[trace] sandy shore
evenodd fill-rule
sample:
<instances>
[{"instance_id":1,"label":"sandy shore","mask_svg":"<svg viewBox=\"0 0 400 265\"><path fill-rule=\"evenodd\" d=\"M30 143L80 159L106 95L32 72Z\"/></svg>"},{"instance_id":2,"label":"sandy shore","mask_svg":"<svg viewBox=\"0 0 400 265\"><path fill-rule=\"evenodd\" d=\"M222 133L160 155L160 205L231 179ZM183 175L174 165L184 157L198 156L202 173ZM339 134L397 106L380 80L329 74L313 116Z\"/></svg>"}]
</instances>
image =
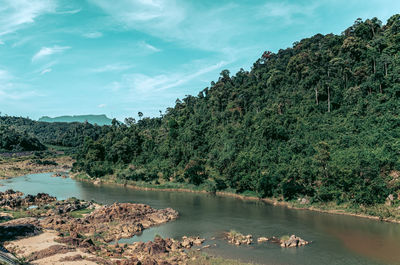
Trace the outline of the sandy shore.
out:
<instances>
[{"instance_id":1,"label":"sandy shore","mask_svg":"<svg viewBox=\"0 0 400 265\"><path fill-rule=\"evenodd\" d=\"M43 251L53 246L67 246L67 245L55 242L55 239L57 239L57 232L49 230L45 230L43 233L36 236L21 239L10 242L5 245L6 248L14 252L18 258L23 259L27 258L36 252ZM86 260L66 261L59 261L67 257L71 257L80 254L78 255L89 257L95 257L95 256L81 251L77 249L77 250L71 252L63 253L57 253L53 255L37 260L31 262L31 264L70 264L85 265L83 264L91 265L97 263L90 261Z\"/></svg>"}]
</instances>

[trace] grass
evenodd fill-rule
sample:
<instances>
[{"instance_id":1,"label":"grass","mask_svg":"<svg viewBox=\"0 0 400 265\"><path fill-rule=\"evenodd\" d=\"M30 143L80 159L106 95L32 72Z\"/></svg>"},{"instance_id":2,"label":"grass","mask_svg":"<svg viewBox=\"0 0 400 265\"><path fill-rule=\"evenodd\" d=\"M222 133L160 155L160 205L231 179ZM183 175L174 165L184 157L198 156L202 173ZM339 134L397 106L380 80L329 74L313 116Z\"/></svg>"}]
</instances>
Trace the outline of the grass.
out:
<instances>
[{"instance_id":1,"label":"grass","mask_svg":"<svg viewBox=\"0 0 400 265\"><path fill-rule=\"evenodd\" d=\"M286 241L290 239L290 236L288 235L284 235L280 237L281 242L282 241Z\"/></svg>"},{"instance_id":2,"label":"grass","mask_svg":"<svg viewBox=\"0 0 400 265\"><path fill-rule=\"evenodd\" d=\"M69 215L74 218L83 218L86 214L90 214L94 209L89 209L85 208L87 209L83 209L70 212Z\"/></svg>"},{"instance_id":3,"label":"grass","mask_svg":"<svg viewBox=\"0 0 400 265\"><path fill-rule=\"evenodd\" d=\"M18 211L14 211L2 209L0 209L1 212L3 212L11 214L14 220L15 219L28 217L30 216L27 212L26 210L22 209L21 209Z\"/></svg>"}]
</instances>

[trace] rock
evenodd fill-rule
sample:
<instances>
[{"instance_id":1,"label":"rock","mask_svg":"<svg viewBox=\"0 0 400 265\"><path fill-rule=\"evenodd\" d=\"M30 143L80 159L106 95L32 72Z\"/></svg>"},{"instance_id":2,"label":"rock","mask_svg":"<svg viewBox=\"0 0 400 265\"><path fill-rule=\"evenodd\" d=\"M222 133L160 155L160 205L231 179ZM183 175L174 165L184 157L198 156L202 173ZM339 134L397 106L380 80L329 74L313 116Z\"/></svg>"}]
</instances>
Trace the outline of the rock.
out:
<instances>
[{"instance_id":1,"label":"rock","mask_svg":"<svg viewBox=\"0 0 400 265\"><path fill-rule=\"evenodd\" d=\"M227 238L229 243L233 244L238 246L244 244L248 245L252 244L253 238L252 240L252 235L248 235L244 236L244 235L235 231L231 231L227 233L226 234L226 238Z\"/></svg>"},{"instance_id":2,"label":"rock","mask_svg":"<svg viewBox=\"0 0 400 265\"><path fill-rule=\"evenodd\" d=\"M388 195L388 197L386 198L386 202L384 203L388 206L391 206L393 203L394 199L394 195L392 194Z\"/></svg>"},{"instance_id":3,"label":"rock","mask_svg":"<svg viewBox=\"0 0 400 265\"><path fill-rule=\"evenodd\" d=\"M259 243L263 243L268 241L268 238L266 237L261 237L257 239L258 244Z\"/></svg>"},{"instance_id":4,"label":"rock","mask_svg":"<svg viewBox=\"0 0 400 265\"><path fill-rule=\"evenodd\" d=\"M59 261L61 262L65 262L78 261L83 260L83 257L79 254L72 256L66 256L60 259Z\"/></svg>"},{"instance_id":5,"label":"rock","mask_svg":"<svg viewBox=\"0 0 400 265\"><path fill-rule=\"evenodd\" d=\"M281 240L280 245L285 248L292 247L304 246L308 244L309 244L309 242L304 240L300 238L295 236L296 235L291 235L289 239L287 240Z\"/></svg>"},{"instance_id":6,"label":"rock","mask_svg":"<svg viewBox=\"0 0 400 265\"><path fill-rule=\"evenodd\" d=\"M23 237L32 236L39 234L41 230L36 226L32 224L28 223L20 224L8 224L8 222L0 224L0 242L3 241L7 241L12 240Z\"/></svg>"},{"instance_id":7,"label":"rock","mask_svg":"<svg viewBox=\"0 0 400 265\"><path fill-rule=\"evenodd\" d=\"M101 180L98 178L92 183L95 185L100 185L101 184Z\"/></svg>"},{"instance_id":8,"label":"rock","mask_svg":"<svg viewBox=\"0 0 400 265\"><path fill-rule=\"evenodd\" d=\"M198 237L196 238L194 238L193 243L194 245L199 246L203 244L205 240L206 239L202 239Z\"/></svg>"},{"instance_id":9,"label":"rock","mask_svg":"<svg viewBox=\"0 0 400 265\"><path fill-rule=\"evenodd\" d=\"M190 248L193 246L193 241L190 240L186 237L181 238L183 239L181 243L182 247L189 249Z\"/></svg>"},{"instance_id":10,"label":"rock","mask_svg":"<svg viewBox=\"0 0 400 265\"><path fill-rule=\"evenodd\" d=\"M300 204L305 205L305 204L309 204L310 203L309 199L305 198L301 198L300 200Z\"/></svg>"},{"instance_id":11,"label":"rock","mask_svg":"<svg viewBox=\"0 0 400 265\"><path fill-rule=\"evenodd\" d=\"M76 251L75 248L69 246L61 245L54 245L42 250L37 252L32 253L27 260L29 262L40 259L55 255L56 254L62 254Z\"/></svg>"}]
</instances>

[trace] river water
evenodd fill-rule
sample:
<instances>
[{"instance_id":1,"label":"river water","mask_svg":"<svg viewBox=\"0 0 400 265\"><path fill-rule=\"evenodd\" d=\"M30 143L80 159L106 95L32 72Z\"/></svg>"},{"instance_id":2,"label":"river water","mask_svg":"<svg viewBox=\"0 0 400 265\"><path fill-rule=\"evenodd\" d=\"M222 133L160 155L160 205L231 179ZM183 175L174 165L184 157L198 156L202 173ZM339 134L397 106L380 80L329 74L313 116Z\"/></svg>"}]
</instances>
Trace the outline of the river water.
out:
<instances>
[{"instance_id":1,"label":"river water","mask_svg":"<svg viewBox=\"0 0 400 265\"><path fill-rule=\"evenodd\" d=\"M338 264L342 265L395 264L400 264L400 225L375 221L367 219L348 216L328 214L302 210L294 210L257 201L245 201L240 199L203 194L159 191L139 191L115 185L105 185L97 186L90 183L82 182L71 179L53 178L50 173L23 176L0 181L0 190L12 189L21 191L27 194L35 194L39 192L44 192L62 199L73 197L86 200L94 200L101 203L125 202L144 203L156 208L163 208L170 207L180 212L180 217L176 220L163 225L146 230L142 234L131 239L122 240L119 242L145 241L153 239L156 234L166 237L179 238L185 235L201 236L208 239L205 244L216 244L216 247L205 250L209 253L224 257L262 264L297 265ZM304 247L288 249L283 249L279 246L270 243L236 247L228 244L222 240L222 233L233 229L244 234L252 234L255 239L261 236L269 237L295 234L313 243Z\"/></svg>"}]
</instances>

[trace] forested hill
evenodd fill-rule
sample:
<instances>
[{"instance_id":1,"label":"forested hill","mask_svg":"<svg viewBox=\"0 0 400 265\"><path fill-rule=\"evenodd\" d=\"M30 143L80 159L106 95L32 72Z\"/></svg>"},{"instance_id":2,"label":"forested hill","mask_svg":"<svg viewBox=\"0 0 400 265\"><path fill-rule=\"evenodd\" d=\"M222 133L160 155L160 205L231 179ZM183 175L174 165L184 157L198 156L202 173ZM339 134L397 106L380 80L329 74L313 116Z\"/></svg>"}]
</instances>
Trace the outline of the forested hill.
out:
<instances>
[{"instance_id":1,"label":"forested hill","mask_svg":"<svg viewBox=\"0 0 400 265\"><path fill-rule=\"evenodd\" d=\"M28 118L8 116L0 116L0 127L8 129L2 132L2 136L4 139L15 133L37 139L43 144L47 144L68 147L78 147L82 145L86 137L96 140L102 135L106 134L111 129L110 126L100 126L87 123L80 123L76 122L72 123L60 122L52 123L35 121Z\"/></svg>"},{"instance_id":2,"label":"forested hill","mask_svg":"<svg viewBox=\"0 0 400 265\"><path fill-rule=\"evenodd\" d=\"M255 191L261 196L273 196L291 199L308 195L312 201L325 201L348 202L365 205L384 202L388 194L399 192L400 148L400 15L394 15L384 26L378 19L358 20L340 35L317 35L294 43L293 47L281 50L277 53L266 52L254 64L251 71L241 70L233 76L225 69L217 81L196 96L188 96L182 100L177 100L174 108L169 108L162 118L144 118L137 122L129 118L126 124L114 125L109 132L96 141L86 141L79 155L75 170L82 170L94 177L101 177L106 174L114 174L120 178L134 180L188 182L198 185L204 183L217 189L232 188L238 192Z\"/></svg>"},{"instance_id":3,"label":"forested hill","mask_svg":"<svg viewBox=\"0 0 400 265\"><path fill-rule=\"evenodd\" d=\"M65 116L61 116L52 118L47 116L42 117L38 120L44 122L67 122L69 123L74 122L78 122L83 123L87 122L91 124L96 124L100 126L105 125L111 125L112 123L112 119L108 118L107 116L103 114L104 115L83 115Z\"/></svg>"},{"instance_id":4,"label":"forested hill","mask_svg":"<svg viewBox=\"0 0 400 265\"><path fill-rule=\"evenodd\" d=\"M36 138L29 135L25 133L20 133L12 129L7 127L0 124L0 152L7 152L12 151L14 152L19 151L41 151L47 148Z\"/></svg>"}]
</instances>

